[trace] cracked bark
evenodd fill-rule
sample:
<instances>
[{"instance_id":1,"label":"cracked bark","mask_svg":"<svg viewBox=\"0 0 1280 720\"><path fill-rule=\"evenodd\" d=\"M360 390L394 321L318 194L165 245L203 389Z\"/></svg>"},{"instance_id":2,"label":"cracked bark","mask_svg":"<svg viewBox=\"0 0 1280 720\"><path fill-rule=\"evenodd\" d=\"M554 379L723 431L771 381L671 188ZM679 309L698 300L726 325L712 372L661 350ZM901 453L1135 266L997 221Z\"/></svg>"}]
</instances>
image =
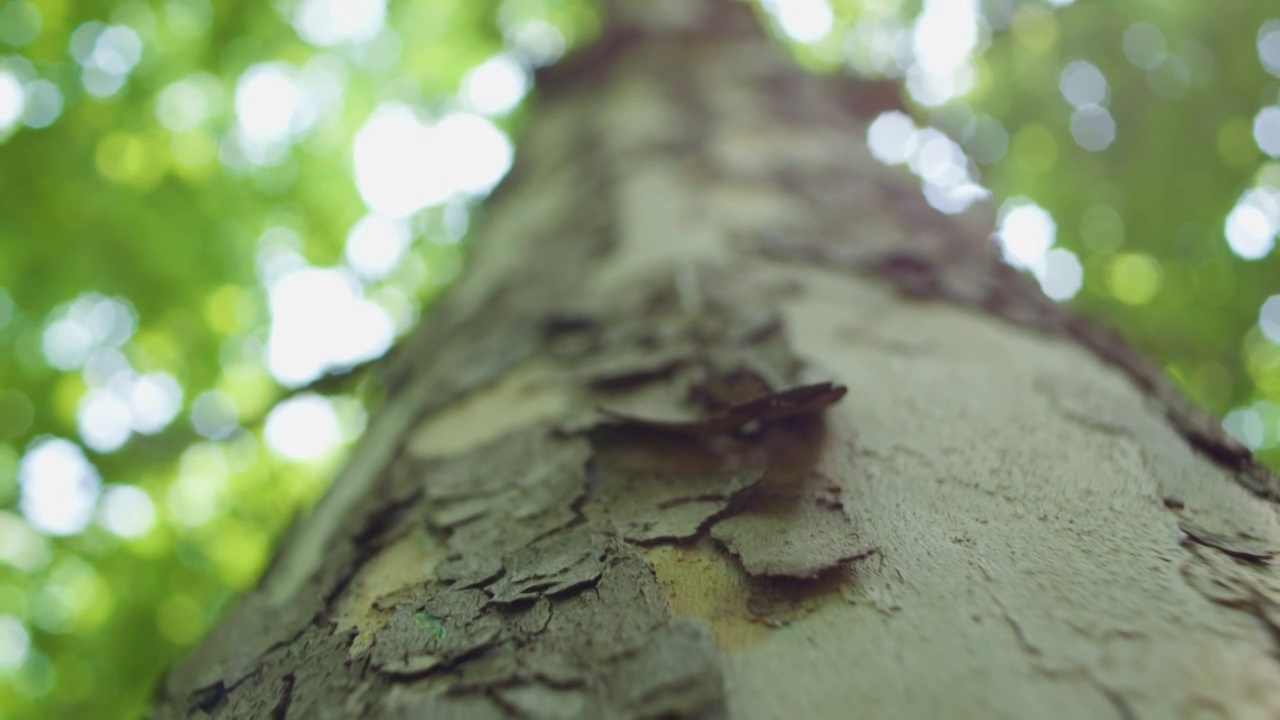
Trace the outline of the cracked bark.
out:
<instances>
[{"instance_id":1,"label":"cracked bark","mask_svg":"<svg viewBox=\"0 0 1280 720\"><path fill-rule=\"evenodd\" d=\"M1114 335L1067 313L998 261L975 221L934 214L905 179L874 162L862 146L856 85L804 75L767 43L745 7L722 0L620 0L600 42L539 75L540 96L511 175L487 202L469 270L398 352L387 375L389 398L324 501L287 538L265 576L164 683L157 717L937 717L1274 716L1280 712L1276 633L1280 591L1270 548L1280 547L1275 478Z\"/></svg>"}]
</instances>

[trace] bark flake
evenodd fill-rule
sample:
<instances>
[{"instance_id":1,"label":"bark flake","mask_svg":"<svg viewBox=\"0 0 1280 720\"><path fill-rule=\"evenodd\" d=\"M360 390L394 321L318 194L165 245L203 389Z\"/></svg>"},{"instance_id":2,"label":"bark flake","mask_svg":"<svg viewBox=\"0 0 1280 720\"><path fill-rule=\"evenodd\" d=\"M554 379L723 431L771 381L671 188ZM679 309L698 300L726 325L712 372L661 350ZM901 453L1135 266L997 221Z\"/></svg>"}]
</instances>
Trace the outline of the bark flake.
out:
<instances>
[{"instance_id":1,"label":"bark flake","mask_svg":"<svg viewBox=\"0 0 1280 720\"><path fill-rule=\"evenodd\" d=\"M745 510L712 526L711 536L730 551L752 576L812 579L843 564L869 556L875 550L859 539L856 528L846 514L839 498L840 486L815 473L807 478L799 487L772 485L757 492Z\"/></svg>"},{"instance_id":2,"label":"bark flake","mask_svg":"<svg viewBox=\"0 0 1280 720\"><path fill-rule=\"evenodd\" d=\"M1275 556L1275 550L1263 548L1221 533L1211 531L1186 521L1180 521L1179 528L1189 541L1218 550L1234 558L1248 562L1261 564L1269 561Z\"/></svg>"}]
</instances>

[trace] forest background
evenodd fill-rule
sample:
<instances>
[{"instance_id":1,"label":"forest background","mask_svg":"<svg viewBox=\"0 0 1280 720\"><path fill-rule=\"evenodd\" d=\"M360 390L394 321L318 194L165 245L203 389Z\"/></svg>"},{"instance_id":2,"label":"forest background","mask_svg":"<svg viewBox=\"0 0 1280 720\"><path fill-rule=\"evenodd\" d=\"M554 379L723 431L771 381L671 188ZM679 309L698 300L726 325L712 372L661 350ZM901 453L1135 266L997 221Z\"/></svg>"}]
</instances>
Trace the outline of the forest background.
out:
<instances>
[{"instance_id":1,"label":"forest background","mask_svg":"<svg viewBox=\"0 0 1280 720\"><path fill-rule=\"evenodd\" d=\"M598 4L582 0L131 0L126 2L0 1L0 717L138 717L165 668L211 628L232 594L255 583L283 529L318 498L377 403L377 386L364 376L314 386L317 379L382 355L460 269L482 199L509 168L522 117L536 100L532 73L592 38L600 24ZM1049 0L759 0L766 23L815 72L856 74L869 79L855 100L870 126L847 138L915 177L939 212L984 214L1007 261L1035 276L1047 294L1111 324L1162 365L1193 400L1223 416L1225 428L1273 466L1280 466L1280 78L1280 10L1260 2Z\"/></svg>"}]
</instances>

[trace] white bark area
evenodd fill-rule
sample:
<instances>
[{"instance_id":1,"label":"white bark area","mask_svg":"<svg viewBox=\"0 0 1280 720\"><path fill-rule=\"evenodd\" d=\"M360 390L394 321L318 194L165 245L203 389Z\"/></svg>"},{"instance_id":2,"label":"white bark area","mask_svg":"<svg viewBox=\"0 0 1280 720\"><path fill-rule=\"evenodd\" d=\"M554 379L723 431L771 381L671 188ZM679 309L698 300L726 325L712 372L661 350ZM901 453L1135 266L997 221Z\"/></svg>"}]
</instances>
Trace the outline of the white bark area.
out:
<instances>
[{"instance_id":1,"label":"white bark area","mask_svg":"<svg viewBox=\"0 0 1280 720\"><path fill-rule=\"evenodd\" d=\"M787 304L789 323L800 353L851 389L847 399L827 412L835 429L819 463L820 472L842 481L845 502L865 539L880 550L878 559L858 565L844 599L730 652L730 696L735 717L838 717L852 709L864 717L1104 717L1116 714L1110 694L1124 699L1136 717L1275 717L1280 715L1280 674L1273 641L1257 618L1222 603L1248 603L1250 591L1274 598L1280 585L1272 568L1243 565L1208 547L1180 544L1179 513L1165 507L1164 498L1182 500L1181 518L1221 532L1245 534L1267 548L1280 546L1275 508L1241 489L1225 472L1192 452L1126 379L1074 345L1049 341L956 309L900 301L867 284L832 275L823 283L806 273L804 294ZM669 582L697 583L677 571Z\"/></svg>"}]
</instances>

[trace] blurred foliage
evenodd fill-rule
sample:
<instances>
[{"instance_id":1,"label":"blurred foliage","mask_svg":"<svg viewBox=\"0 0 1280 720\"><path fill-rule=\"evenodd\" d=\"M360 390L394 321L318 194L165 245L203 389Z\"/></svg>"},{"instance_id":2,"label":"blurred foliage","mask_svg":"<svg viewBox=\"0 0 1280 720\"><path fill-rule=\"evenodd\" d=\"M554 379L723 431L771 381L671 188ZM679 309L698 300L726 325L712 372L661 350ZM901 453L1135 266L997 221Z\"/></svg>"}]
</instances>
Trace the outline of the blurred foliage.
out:
<instances>
[{"instance_id":1,"label":"blurred foliage","mask_svg":"<svg viewBox=\"0 0 1280 720\"><path fill-rule=\"evenodd\" d=\"M360 128L444 127L515 130L528 73L598 31L597 8L585 0L388 0L326 0L131 0L124 3L0 0L0 648L0 715L7 717L135 717L143 713L159 673L210 627L231 594L254 583L283 528L317 498L364 422L365 393L281 400L311 377L362 358L332 353L293 374L272 371L270 348L289 341L281 290L291 276L346 286L356 304L400 333L458 269L469 213L493 178L461 178L434 197L412 197L395 222L371 221L370 207L387 207L360 178ZM1259 3L985 0L939 91L919 75L918 59L965 35L964 23L932 35L922 30L929 12L975 11L962 0L765 0L773 25L814 70L907 79L914 122L942 130L967 173L994 191L1004 222L1018 207L1044 208L1056 228L1024 265L1084 311L1107 319L1163 363L1194 399L1226 417L1228 427L1275 464L1280 458L1280 298L1280 259L1271 249L1280 217L1280 118L1269 126L1265 108L1280 105L1280 11ZM908 165L927 180L948 169L930 161L920 133ZM298 434L330 438L324 447L297 447ZM1249 242L1234 250L1226 237L1231 221ZM1080 291L1071 289L1073 266L1084 269ZM437 163L473 161L463 150ZM308 337L330 343L323 326ZM365 356L386 348L370 340Z\"/></svg>"}]
</instances>

